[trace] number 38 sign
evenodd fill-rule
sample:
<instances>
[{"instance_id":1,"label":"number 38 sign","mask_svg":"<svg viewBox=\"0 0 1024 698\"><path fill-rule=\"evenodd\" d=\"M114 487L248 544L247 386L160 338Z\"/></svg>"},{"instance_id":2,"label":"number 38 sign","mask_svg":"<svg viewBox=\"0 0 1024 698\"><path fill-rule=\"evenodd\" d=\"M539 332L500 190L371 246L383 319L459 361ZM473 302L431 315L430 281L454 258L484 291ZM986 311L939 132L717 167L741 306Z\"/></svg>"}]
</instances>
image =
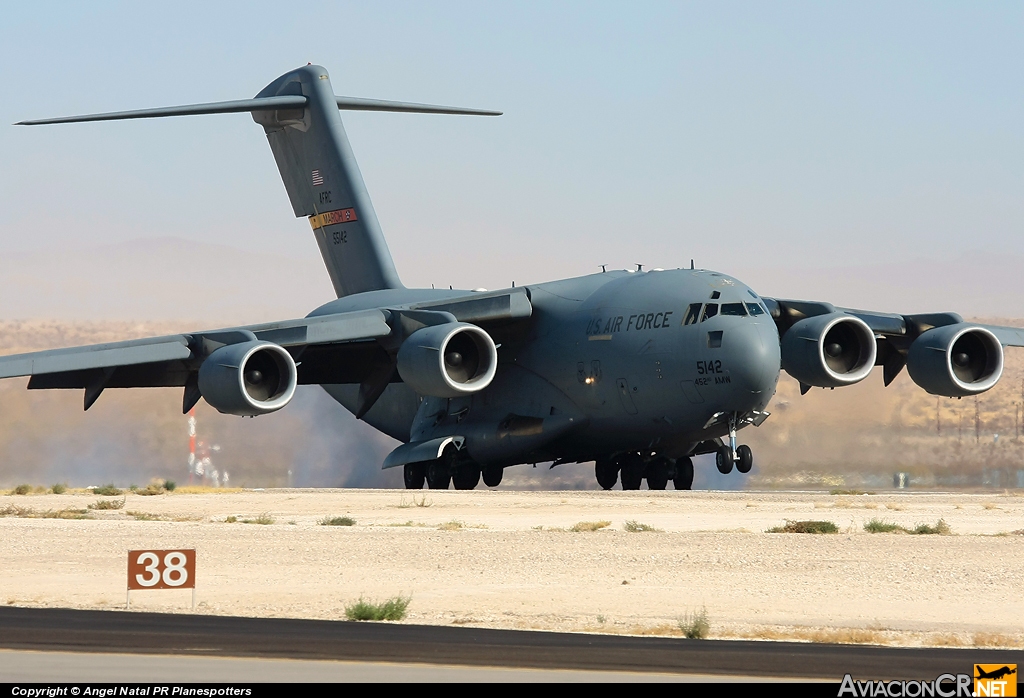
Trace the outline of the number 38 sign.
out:
<instances>
[{"instance_id":1,"label":"number 38 sign","mask_svg":"<svg viewBox=\"0 0 1024 698\"><path fill-rule=\"evenodd\" d=\"M130 590L191 588L193 592L193 607L196 582L195 576L196 566L196 550L144 550L128 551L128 572L127 587L130 594ZM130 607L130 595L127 602Z\"/></svg>"}]
</instances>

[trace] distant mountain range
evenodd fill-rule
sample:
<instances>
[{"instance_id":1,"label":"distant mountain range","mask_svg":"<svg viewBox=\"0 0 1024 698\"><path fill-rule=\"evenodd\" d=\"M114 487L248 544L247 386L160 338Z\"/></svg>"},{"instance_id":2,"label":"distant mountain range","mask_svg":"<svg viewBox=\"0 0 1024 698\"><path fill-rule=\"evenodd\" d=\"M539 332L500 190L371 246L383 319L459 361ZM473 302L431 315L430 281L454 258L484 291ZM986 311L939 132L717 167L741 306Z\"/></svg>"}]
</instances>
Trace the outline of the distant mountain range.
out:
<instances>
[{"instance_id":1,"label":"distant mountain range","mask_svg":"<svg viewBox=\"0 0 1024 698\"><path fill-rule=\"evenodd\" d=\"M305 258L251 252L227 246L170 238L159 238L76 249L9 254L0 258L0 319L44 318L62 320L183 320L222 323L248 323L305 316L311 309L336 297L318 254Z\"/></svg>"},{"instance_id":2,"label":"distant mountain range","mask_svg":"<svg viewBox=\"0 0 1024 698\"><path fill-rule=\"evenodd\" d=\"M7 254L0 258L0 319L113 320L155 321L183 320L230 324L255 322L302 316L335 296L326 272L314 248L304 257L253 252L227 246L172 238L160 238L83 248ZM878 264L858 267L793 265L722 269L767 296L826 300L842 306L904 313L943 310L958 311L966 317L1024 318L1024 257L968 253L955 260ZM507 269L483 270L484 276L506 278Z\"/></svg>"}]
</instances>

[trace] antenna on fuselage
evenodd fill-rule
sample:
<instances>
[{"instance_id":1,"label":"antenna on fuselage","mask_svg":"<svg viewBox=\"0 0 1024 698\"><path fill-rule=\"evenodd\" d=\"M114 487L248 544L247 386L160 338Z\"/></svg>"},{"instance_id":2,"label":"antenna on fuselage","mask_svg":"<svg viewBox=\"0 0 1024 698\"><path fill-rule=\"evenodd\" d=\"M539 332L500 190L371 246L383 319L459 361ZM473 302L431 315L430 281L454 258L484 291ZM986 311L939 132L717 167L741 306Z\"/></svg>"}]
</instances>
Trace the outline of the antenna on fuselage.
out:
<instances>
[{"instance_id":1,"label":"antenna on fuselage","mask_svg":"<svg viewBox=\"0 0 1024 698\"><path fill-rule=\"evenodd\" d=\"M690 269L693 270L695 269L694 264L694 259L691 259L691 264Z\"/></svg>"},{"instance_id":2,"label":"antenna on fuselage","mask_svg":"<svg viewBox=\"0 0 1024 698\"><path fill-rule=\"evenodd\" d=\"M599 265L602 270L602 273L606 273L606 268L607 264L601 264Z\"/></svg>"}]
</instances>

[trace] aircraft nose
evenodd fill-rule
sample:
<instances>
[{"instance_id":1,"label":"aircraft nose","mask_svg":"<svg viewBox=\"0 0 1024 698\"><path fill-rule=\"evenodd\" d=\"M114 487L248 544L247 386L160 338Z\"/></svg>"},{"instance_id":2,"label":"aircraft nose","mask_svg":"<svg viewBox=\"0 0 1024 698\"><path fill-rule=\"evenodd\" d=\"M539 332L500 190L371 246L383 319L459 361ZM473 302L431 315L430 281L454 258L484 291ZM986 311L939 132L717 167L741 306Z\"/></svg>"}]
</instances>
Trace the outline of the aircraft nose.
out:
<instances>
[{"instance_id":1,"label":"aircraft nose","mask_svg":"<svg viewBox=\"0 0 1024 698\"><path fill-rule=\"evenodd\" d=\"M722 348L726 351L735 390L762 397L765 405L774 391L781 365L780 346L774 325L748 321L742 325L727 329L724 333Z\"/></svg>"}]
</instances>

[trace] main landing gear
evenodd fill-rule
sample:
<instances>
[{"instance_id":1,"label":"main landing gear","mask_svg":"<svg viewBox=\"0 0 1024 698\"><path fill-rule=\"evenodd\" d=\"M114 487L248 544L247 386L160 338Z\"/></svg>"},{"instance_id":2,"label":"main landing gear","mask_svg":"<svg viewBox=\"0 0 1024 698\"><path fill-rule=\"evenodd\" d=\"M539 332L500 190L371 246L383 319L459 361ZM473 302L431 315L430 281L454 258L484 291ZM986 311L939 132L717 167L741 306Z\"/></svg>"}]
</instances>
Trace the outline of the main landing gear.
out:
<instances>
[{"instance_id":1,"label":"main landing gear","mask_svg":"<svg viewBox=\"0 0 1024 698\"><path fill-rule=\"evenodd\" d=\"M599 485L606 490L612 489L621 476L622 490L638 490L645 479L650 490L665 490L670 480L676 490L691 490L694 474L692 461L688 456L674 460L663 456L645 460L638 452L617 455L613 458L598 459L595 464L595 474Z\"/></svg>"},{"instance_id":2,"label":"main landing gear","mask_svg":"<svg viewBox=\"0 0 1024 698\"><path fill-rule=\"evenodd\" d=\"M471 460L457 458L457 453L452 449L448 449L439 459L428 461L411 463L404 465L404 480L406 489L422 489L425 483L429 489L448 489L452 484L456 490L471 490L476 488L482 478L487 487L497 487L502 480L503 468L493 466L482 466Z\"/></svg>"}]
</instances>

